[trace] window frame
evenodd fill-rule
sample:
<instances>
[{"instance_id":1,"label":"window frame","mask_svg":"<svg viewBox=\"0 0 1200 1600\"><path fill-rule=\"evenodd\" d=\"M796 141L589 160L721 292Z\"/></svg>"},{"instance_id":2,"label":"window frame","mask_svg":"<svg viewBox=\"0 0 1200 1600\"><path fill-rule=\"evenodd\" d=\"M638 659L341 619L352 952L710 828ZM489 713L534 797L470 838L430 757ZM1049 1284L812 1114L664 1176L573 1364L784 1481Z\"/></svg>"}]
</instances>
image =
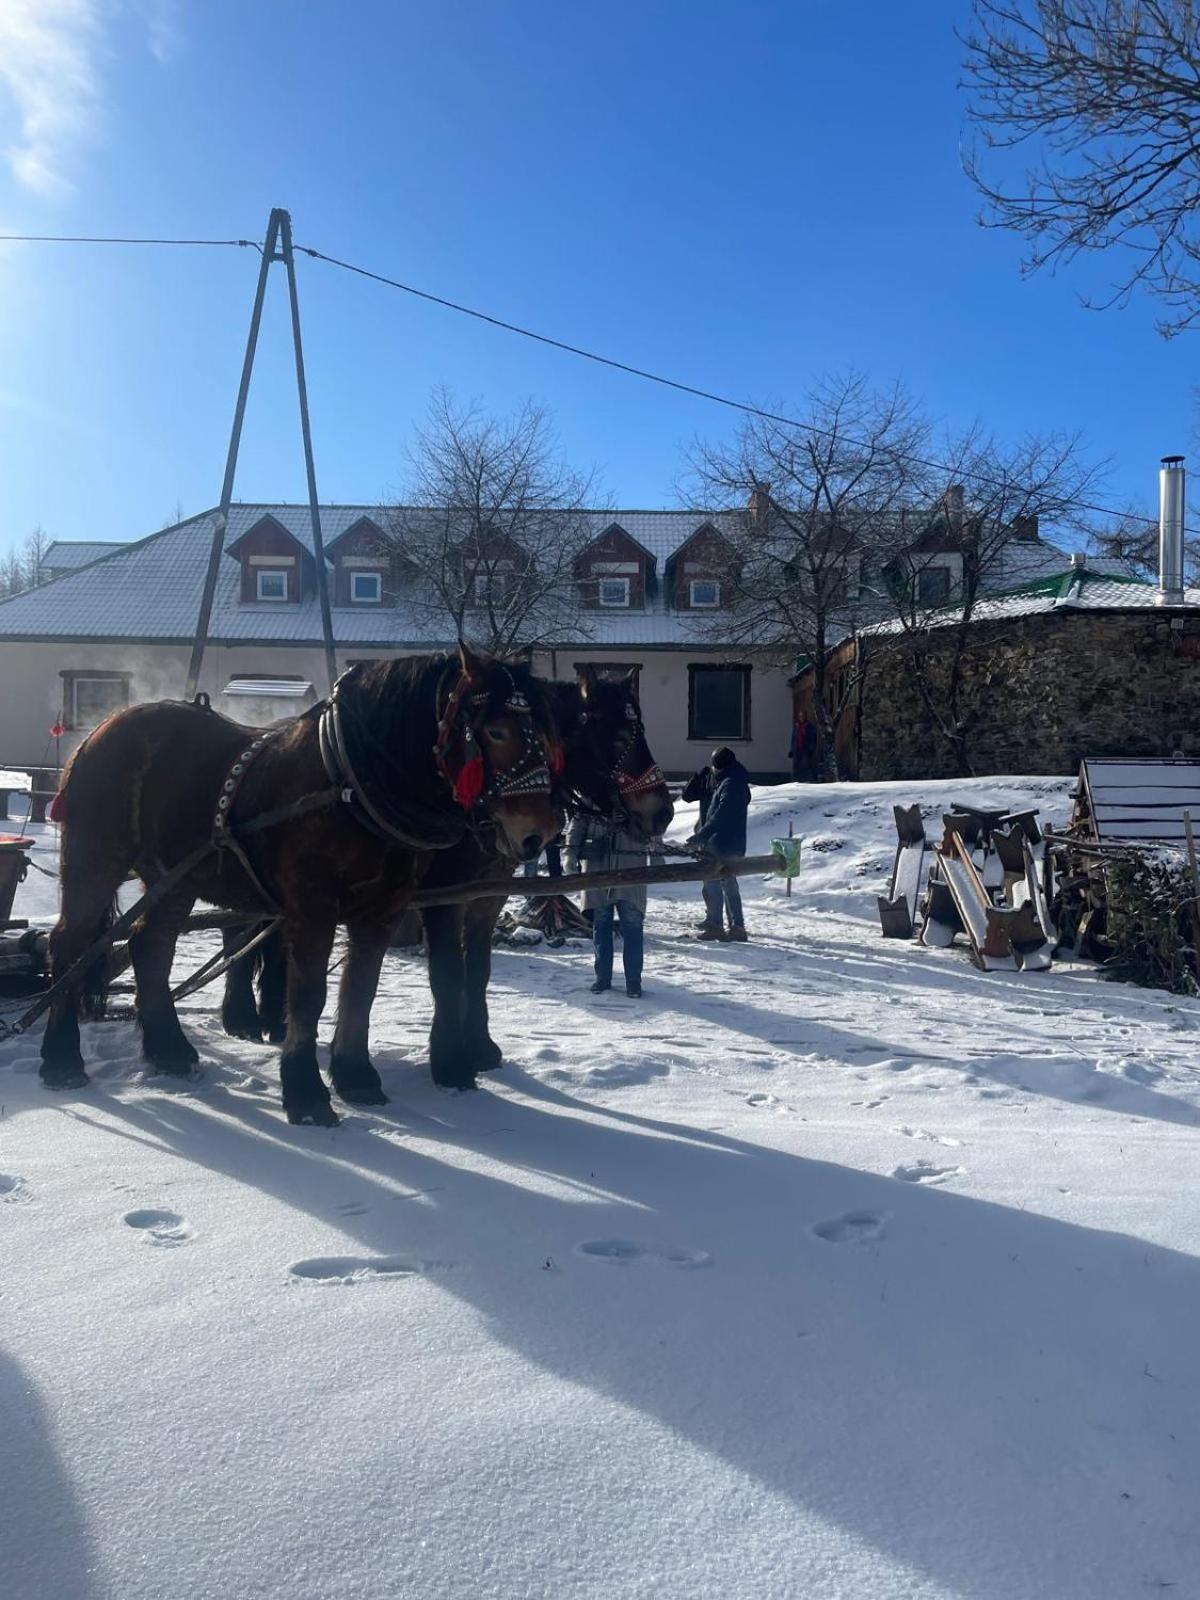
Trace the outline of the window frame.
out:
<instances>
[{"instance_id":1,"label":"window frame","mask_svg":"<svg viewBox=\"0 0 1200 1600\"><path fill-rule=\"evenodd\" d=\"M688 582L689 608L694 609L718 609L721 603L720 592L721 587L719 578L690 578ZM704 601L696 599L696 589L701 586L707 586L712 588L714 597L711 601Z\"/></svg>"},{"instance_id":2,"label":"window frame","mask_svg":"<svg viewBox=\"0 0 1200 1600\"><path fill-rule=\"evenodd\" d=\"M752 666L747 663L722 663L701 662L688 664L688 740L694 742L749 743L752 738ZM740 673L742 680L742 702L741 733L734 734L699 730L697 724L697 680L700 673Z\"/></svg>"},{"instance_id":3,"label":"window frame","mask_svg":"<svg viewBox=\"0 0 1200 1600\"><path fill-rule=\"evenodd\" d=\"M257 566L253 569L255 574L255 598L258 603L274 604L287 603L288 597L290 570L285 567ZM281 595L268 595L263 592L263 578L282 579L283 591Z\"/></svg>"},{"instance_id":4,"label":"window frame","mask_svg":"<svg viewBox=\"0 0 1200 1600\"><path fill-rule=\"evenodd\" d=\"M631 605L631 582L629 576L619 575L600 575L597 580L597 603L603 609L629 609ZM605 585L621 585L623 592L623 598L619 600L605 600L604 595Z\"/></svg>"},{"instance_id":5,"label":"window frame","mask_svg":"<svg viewBox=\"0 0 1200 1600\"><path fill-rule=\"evenodd\" d=\"M365 569L349 568L349 596L351 604L360 605L377 605L382 603L383 595L383 572L377 569ZM359 579L372 581L375 593L366 597L355 592Z\"/></svg>"},{"instance_id":6,"label":"window frame","mask_svg":"<svg viewBox=\"0 0 1200 1600\"><path fill-rule=\"evenodd\" d=\"M62 683L62 724L69 731L87 731L98 726L109 717L128 707L130 703L130 689L132 674L125 671L98 669L67 669L60 672ZM95 721L87 721L80 718L77 696L77 686L81 683L98 683L114 684L118 689L118 702L98 716Z\"/></svg>"}]
</instances>

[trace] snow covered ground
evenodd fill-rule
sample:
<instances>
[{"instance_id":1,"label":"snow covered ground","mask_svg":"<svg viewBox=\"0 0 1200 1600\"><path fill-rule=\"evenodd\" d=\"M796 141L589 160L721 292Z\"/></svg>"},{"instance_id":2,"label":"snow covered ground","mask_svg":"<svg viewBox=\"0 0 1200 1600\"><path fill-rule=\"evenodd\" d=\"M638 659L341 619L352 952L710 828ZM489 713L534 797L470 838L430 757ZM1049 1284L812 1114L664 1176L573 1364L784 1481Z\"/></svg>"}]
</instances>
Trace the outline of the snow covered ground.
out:
<instances>
[{"instance_id":1,"label":"snow covered ground","mask_svg":"<svg viewBox=\"0 0 1200 1600\"><path fill-rule=\"evenodd\" d=\"M685 888L651 899L645 1000L591 995L588 947L497 952L492 1019L509 1061L478 1094L439 1094L423 1065L428 992L419 958L390 957L373 1032L391 1105L325 1130L288 1127L279 1109L274 1051L223 1038L207 991L184 1006L204 1072L182 1088L143 1075L130 1023L86 1029L94 1086L68 1099L39 1088L35 1038L0 1044L0 1587L7 1600L450 1597L818 1597L822 1600L1089 1600L1200 1595L1200 1069L1200 1004L1104 982L1082 965L1040 974L979 974L960 949L943 952L880 939L873 906L892 859L891 802L1033 801L1061 820L1067 784L1018 779L761 791L751 848L794 823L805 838L803 874L790 901L777 883L746 885L750 945L688 943L699 892ZM18 893L17 915L53 915L53 881L33 874ZM197 936L181 951L180 972L209 947Z\"/></svg>"}]
</instances>

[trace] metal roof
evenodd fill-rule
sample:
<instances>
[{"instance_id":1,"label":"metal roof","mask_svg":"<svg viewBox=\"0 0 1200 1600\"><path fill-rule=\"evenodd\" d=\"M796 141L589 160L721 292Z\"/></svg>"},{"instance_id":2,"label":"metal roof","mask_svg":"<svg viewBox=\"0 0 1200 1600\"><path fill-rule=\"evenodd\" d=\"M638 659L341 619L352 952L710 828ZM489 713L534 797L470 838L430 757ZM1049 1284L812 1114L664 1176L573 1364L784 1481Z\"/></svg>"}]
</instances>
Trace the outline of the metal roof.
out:
<instances>
[{"instance_id":1,"label":"metal roof","mask_svg":"<svg viewBox=\"0 0 1200 1600\"><path fill-rule=\"evenodd\" d=\"M42 556L40 566L43 570L59 572L80 567L122 548L122 544L115 541L55 540L47 547Z\"/></svg>"},{"instance_id":2,"label":"metal roof","mask_svg":"<svg viewBox=\"0 0 1200 1600\"><path fill-rule=\"evenodd\" d=\"M135 542L116 546L84 571L69 573L0 603L0 638L80 638L151 641L189 641L194 632L216 513L215 508ZM209 634L213 641L318 644L322 637L319 604L312 594L297 604L242 603L239 561L230 557L221 563ZM707 633L711 618L668 610L660 597L641 611L581 612L578 638L565 637L562 645L713 647ZM451 632L402 602L394 607L333 607L334 636L338 645L398 649L447 647L453 643ZM587 512L597 537L616 522L661 562L705 524L719 526L740 513L715 515L692 511L600 511ZM225 551L266 516L276 519L307 551L313 549L307 503L234 503L228 516ZM358 504L321 506L322 539L330 544L365 516L386 525L392 508Z\"/></svg>"},{"instance_id":3,"label":"metal roof","mask_svg":"<svg viewBox=\"0 0 1200 1600\"><path fill-rule=\"evenodd\" d=\"M314 692L312 682L291 678L278 678L234 676L225 686L222 693L228 696L245 696L279 698L302 698Z\"/></svg>"},{"instance_id":4,"label":"metal roof","mask_svg":"<svg viewBox=\"0 0 1200 1600\"><path fill-rule=\"evenodd\" d=\"M1135 840L1185 842L1184 811L1190 812L1200 832L1200 760L1182 759L1087 758L1082 762L1072 826L1084 827L1100 842Z\"/></svg>"}]
</instances>

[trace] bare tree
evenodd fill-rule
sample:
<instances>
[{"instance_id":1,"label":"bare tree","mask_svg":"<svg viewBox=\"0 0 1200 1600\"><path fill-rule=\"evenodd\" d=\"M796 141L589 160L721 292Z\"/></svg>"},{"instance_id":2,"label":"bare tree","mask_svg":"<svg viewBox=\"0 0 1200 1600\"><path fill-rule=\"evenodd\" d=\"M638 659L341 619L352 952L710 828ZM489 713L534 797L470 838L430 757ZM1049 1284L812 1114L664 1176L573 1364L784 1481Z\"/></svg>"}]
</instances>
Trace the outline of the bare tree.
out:
<instances>
[{"instance_id":1,"label":"bare tree","mask_svg":"<svg viewBox=\"0 0 1200 1600\"><path fill-rule=\"evenodd\" d=\"M827 670L829 648L879 610L860 581L882 549L892 549L891 530L913 488L914 459L924 448L928 427L902 391L876 392L862 376L826 380L809 393L797 425L751 416L731 444L696 443L690 455L690 483L708 505L751 505L747 516L732 523L733 560L727 578L728 607L712 619L711 627L728 646L752 648L787 666L806 656L812 664L819 764L825 775L835 778L834 733L841 710L861 690L855 672L840 672L831 680Z\"/></svg>"},{"instance_id":2,"label":"bare tree","mask_svg":"<svg viewBox=\"0 0 1200 1600\"><path fill-rule=\"evenodd\" d=\"M1110 525L1095 530L1091 536L1090 547L1093 553L1119 564L1127 575L1144 580L1156 580L1159 570L1159 527L1143 515L1130 510ZM1200 574L1200 540L1190 536L1184 542L1184 570L1186 583L1194 583Z\"/></svg>"},{"instance_id":3,"label":"bare tree","mask_svg":"<svg viewBox=\"0 0 1200 1600\"><path fill-rule=\"evenodd\" d=\"M33 529L26 537L23 544L21 557L25 587L36 587L42 580L42 568L46 551L51 541L40 526Z\"/></svg>"},{"instance_id":4,"label":"bare tree","mask_svg":"<svg viewBox=\"0 0 1200 1600\"><path fill-rule=\"evenodd\" d=\"M1123 300L1140 283L1169 308L1159 328L1167 337L1192 326L1200 313L1200 12L1193 0L973 0L975 27L963 37L970 116L991 150L1029 150L1030 158L1010 187L987 179L975 153L968 154L966 168L988 204L982 221L1018 231L1028 244L1027 270L1069 261L1082 251L1100 251L1117 244L1132 253L1130 264L1105 305Z\"/></svg>"},{"instance_id":5,"label":"bare tree","mask_svg":"<svg viewBox=\"0 0 1200 1600\"><path fill-rule=\"evenodd\" d=\"M0 562L0 595L7 597L22 592L26 586L22 559L20 554L15 548L9 550Z\"/></svg>"},{"instance_id":6,"label":"bare tree","mask_svg":"<svg viewBox=\"0 0 1200 1600\"><path fill-rule=\"evenodd\" d=\"M1019 552L1035 540L1040 522L1050 522L1064 528L1087 529L1076 504L1092 492L1101 468L1086 462L1076 436L1032 437L1012 448L1001 447L976 429L944 449L948 485L940 489L930 477L922 497L924 511L910 513L892 528L896 546L882 562L883 580L875 591L890 611L889 623L870 641L874 647L898 648L918 702L944 740L961 775L973 774L971 753L972 717L965 689L965 669L977 639L977 624L989 594L1021 580ZM946 592L935 594L922 585L922 575L953 556L956 570ZM925 523L914 538L914 523Z\"/></svg>"},{"instance_id":7,"label":"bare tree","mask_svg":"<svg viewBox=\"0 0 1200 1600\"><path fill-rule=\"evenodd\" d=\"M410 451L404 503L393 508L386 529L401 574L401 600L432 624L448 625L453 634L497 654L513 654L584 635L585 614L581 611L575 564L592 534L589 506L594 480L564 464L546 412L529 402L505 419L488 417L476 406L462 407L444 390L431 398L427 419Z\"/></svg>"}]
</instances>

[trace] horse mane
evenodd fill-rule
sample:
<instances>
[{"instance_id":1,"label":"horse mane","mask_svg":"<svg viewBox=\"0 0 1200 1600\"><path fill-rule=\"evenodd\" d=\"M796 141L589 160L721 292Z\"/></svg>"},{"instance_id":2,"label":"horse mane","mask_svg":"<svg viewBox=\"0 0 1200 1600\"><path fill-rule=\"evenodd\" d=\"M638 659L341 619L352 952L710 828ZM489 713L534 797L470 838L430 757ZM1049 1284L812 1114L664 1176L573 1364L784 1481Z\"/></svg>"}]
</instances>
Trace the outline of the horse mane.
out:
<instances>
[{"instance_id":1,"label":"horse mane","mask_svg":"<svg viewBox=\"0 0 1200 1600\"><path fill-rule=\"evenodd\" d=\"M467 818L452 800L434 759L439 711L439 688L445 679L447 693L457 677L457 658L441 654L363 663L351 669L339 680L338 702L343 711L343 731L356 772L368 790L373 804L404 832L428 841L432 848L447 848L459 842L466 832Z\"/></svg>"},{"instance_id":2,"label":"horse mane","mask_svg":"<svg viewBox=\"0 0 1200 1600\"><path fill-rule=\"evenodd\" d=\"M445 848L460 842L467 830L467 816L450 798L434 757L440 712L461 671L458 656L446 653L359 664L341 679L337 700L345 713L344 728L357 773L369 787L372 801L405 832L429 841L431 848ZM484 658L485 682L489 697L484 716L500 713L514 686L526 696L537 724L552 732L555 726L553 702L527 665Z\"/></svg>"}]
</instances>

